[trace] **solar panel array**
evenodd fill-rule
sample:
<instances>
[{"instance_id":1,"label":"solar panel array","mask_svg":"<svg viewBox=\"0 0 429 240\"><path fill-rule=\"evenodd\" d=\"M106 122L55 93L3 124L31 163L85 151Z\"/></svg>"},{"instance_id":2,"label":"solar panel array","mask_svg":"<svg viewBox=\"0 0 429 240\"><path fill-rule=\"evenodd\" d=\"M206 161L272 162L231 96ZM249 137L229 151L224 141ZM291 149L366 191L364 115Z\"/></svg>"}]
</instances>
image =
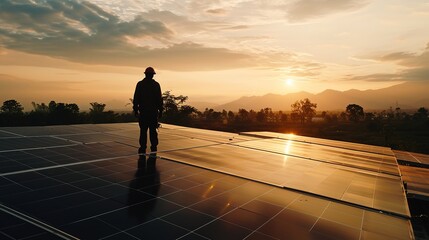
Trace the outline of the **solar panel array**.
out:
<instances>
[{"instance_id":1,"label":"solar panel array","mask_svg":"<svg viewBox=\"0 0 429 240\"><path fill-rule=\"evenodd\" d=\"M138 125L134 123L116 124L0 128L0 223L0 238L9 239L257 239L413 239L409 210L395 157L389 149L373 146L268 132L238 134L190 128L164 124L159 131L160 144L156 158L137 155L138 139Z\"/></svg>"},{"instance_id":2,"label":"solar panel array","mask_svg":"<svg viewBox=\"0 0 429 240\"><path fill-rule=\"evenodd\" d=\"M425 167L428 168L429 166L429 155L411 152L402 151L396 150L394 150L394 153L398 161L403 161L407 163L408 164L416 164L419 166Z\"/></svg>"}]
</instances>

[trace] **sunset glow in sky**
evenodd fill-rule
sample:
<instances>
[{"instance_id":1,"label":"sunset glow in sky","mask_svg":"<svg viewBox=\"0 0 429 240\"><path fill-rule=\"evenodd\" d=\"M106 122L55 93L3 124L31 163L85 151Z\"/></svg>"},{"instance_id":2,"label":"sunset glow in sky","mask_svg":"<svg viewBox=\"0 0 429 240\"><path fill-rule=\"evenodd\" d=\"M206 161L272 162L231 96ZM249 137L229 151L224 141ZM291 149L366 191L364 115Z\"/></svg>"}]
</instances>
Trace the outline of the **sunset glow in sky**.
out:
<instances>
[{"instance_id":1,"label":"sunset glow in sky","mask_svg":"<svg viewBox=\"0 0 429 240\"><path fill-rule=\"evenodd\" d=\"M257 0L161 0L73 1L1 0L0 5L0 102L13 98L23 103L27 111L31 102L74 102L86 109L92 101L108 103L114 100L118 106L126 104L132 96L136 82L142 78L146 66L153 66L157 72L155 78L161 85L163 91L171 90L173 94L189 96L191 102L203 102L224 103L243 96L262 95L269 93L282 94L303 91L317 93L327 89L343 90L354 89L365 90L385 87L408 81L429 81L429 2L425 0Z\"/></svg>"}]
</instances>

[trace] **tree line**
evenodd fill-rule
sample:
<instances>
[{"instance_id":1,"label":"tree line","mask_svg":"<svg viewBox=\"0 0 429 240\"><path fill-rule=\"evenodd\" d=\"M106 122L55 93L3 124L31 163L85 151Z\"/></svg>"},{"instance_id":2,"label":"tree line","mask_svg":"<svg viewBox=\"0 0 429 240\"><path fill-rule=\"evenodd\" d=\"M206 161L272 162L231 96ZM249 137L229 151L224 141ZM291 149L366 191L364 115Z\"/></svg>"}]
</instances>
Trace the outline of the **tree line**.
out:
<instances>
[{"instance_id":1,"label":"tree line","mask_svg":"<svg viewBox=\"0 0 429 240\"><path fill-rule=\"evenodd\" d=\"M290 112L274 111L268 107L257 110L240 108L236 111L217 111L210 108L200 111L186 103L189 97L181 95L175 96L169 91L163 92L164 110L161 122L193 127L235 132L252 131L266 131L291 132L302 135L379 145L400 149L427 153L429 149L429 117L428 110L422 107L413 113L407 113L398 107L376 112L365 112L363 107L354 103L345 106L345 110L340 112L316 112L317 104L308 99L297 100L290 108ZM0 111L0 126L48 125L63 124L100 123L132 122L137 120L132 112L118 113L105 110L106 104L91 101L89 111L81 111L78 105L74 103L58 103L50 100L49 104L32 102L33 110L25 112L21 104L14 99L3 102Z\"/></svg>"},{"instance_id":2,"label":"tree line","mask_svg":"<svg viewBox=\"0 0 429 240\"><path fill-rule=\"evenodd\" d=\"M91 102L89 112L80 112L80 109L78 105L74 103L58 103L54 101L50 101L48 104L31 102L33 109L28 112L24 112L21 103L13 99L4 102L0 109L0 126L22 126L45 125L77 124L84 123L103 123L126 122L135 121L134 115L127 113L116 113L112 111L105 111L106 104L95 102Z\"/></svg>"}]
</instances>

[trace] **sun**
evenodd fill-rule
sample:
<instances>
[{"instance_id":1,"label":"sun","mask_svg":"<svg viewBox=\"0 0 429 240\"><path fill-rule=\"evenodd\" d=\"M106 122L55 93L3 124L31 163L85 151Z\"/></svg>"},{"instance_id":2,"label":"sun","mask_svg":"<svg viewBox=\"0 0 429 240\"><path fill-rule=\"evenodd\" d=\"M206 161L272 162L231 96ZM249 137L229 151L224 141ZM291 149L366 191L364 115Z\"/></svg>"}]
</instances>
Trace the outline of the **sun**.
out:
<instances>
[{"instance_id":1,"label":"sun","mask_svg":"<svg viewBox=\"0 0 429 240\"><path fill-rule=\"evenodd\" d=\"M294 80L290 78L289 78L285 80L285 84L289 86L292 86L294 84Z\"/></svg>"}]
</instances>

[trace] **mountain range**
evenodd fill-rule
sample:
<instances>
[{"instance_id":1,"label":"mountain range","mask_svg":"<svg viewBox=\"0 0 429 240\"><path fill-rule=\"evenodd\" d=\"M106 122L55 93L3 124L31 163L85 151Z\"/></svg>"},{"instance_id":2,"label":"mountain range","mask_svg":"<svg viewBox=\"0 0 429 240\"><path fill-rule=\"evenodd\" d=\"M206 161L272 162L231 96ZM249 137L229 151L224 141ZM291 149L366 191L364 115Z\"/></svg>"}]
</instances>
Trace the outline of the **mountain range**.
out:
<instances>
[{"instance_id":1,"label":"mountain range","mask_svg":"<svg viewBox=\"0 0 429 240\"><path fill-rule=\"evenodd\" d=\"M284 111L291 111L291 105L298 100L308 98L313 103L317 103L317 111L344 111L348 104L357 104L361 106L366 110L384 110L398 107L402 109L416 109L420 107L429 107L429 83L423 82L406 82L400 84L385 88L374 90L359 90L353 89L345 91L329 90L329 89L317 94L308 93L303 91L295 93L291 93L283 95L275 94L268 94L261 96L250 96L242 97L238 99L224 104L207 106L217 111L226 110L237 111L241 108L248 110L252 109L256 111L268 107L275 111L281 110Z\"/></svg>"}]
</instances>

